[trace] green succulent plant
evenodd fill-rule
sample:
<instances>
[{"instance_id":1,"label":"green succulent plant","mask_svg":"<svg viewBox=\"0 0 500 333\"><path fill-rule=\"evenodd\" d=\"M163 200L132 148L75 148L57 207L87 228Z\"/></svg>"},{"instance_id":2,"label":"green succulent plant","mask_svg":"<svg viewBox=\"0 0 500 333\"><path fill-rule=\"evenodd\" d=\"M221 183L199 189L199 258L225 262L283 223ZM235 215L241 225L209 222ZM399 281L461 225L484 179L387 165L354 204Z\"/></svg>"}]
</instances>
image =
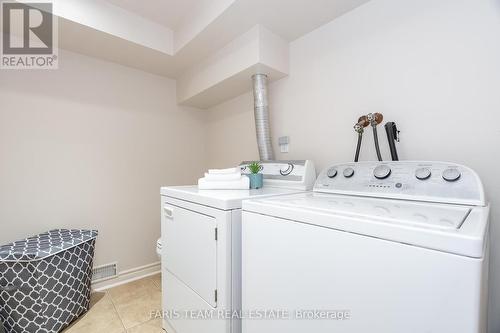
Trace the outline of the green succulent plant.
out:
<instances>
[{"instance_id":1,"label":"green succulent plant","mask_svg":"<svg viewBox=\"0 0 500 333\"><path fill-rule=\"evenodd\" d=\"M247 166L252 174L256 174L260 172L261 170L261 164L258 162L253 162Z\"/></svg>"}]
</instances>

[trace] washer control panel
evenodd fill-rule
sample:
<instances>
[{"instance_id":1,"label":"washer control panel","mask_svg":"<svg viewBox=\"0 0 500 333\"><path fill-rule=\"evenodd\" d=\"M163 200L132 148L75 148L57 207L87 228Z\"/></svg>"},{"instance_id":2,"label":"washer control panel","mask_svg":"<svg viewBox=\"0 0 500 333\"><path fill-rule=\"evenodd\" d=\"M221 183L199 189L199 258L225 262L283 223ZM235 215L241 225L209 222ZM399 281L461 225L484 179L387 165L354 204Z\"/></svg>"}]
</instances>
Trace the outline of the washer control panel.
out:
<instances>
[{"instance_id":1,"label":"washer control panel","mask_svg":"<svg viewBox=\"0 0 500 333\"><path fill-rule=\"evenodd\" d=\"M474 205L486 206L483 186L479 177L474 171L467 167L457 164L442 162L396 161L388 162L366 162L348 163L331 166L325 169L318 177L313 191L320 192L357 195L432 202Z\"/></svg>"}]
</instances>

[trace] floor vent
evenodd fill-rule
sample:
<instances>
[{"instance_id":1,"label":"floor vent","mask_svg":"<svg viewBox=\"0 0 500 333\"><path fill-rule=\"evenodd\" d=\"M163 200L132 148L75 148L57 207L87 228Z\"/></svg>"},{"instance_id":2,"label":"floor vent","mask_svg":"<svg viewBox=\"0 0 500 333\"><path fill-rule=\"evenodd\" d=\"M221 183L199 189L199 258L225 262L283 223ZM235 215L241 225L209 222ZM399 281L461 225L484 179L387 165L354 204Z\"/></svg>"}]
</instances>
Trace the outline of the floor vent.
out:
<instances>
[{"instance_id":1,"label":"floor vent","mask_svg":"<svg viewBox=\"0 0 500 333\"><path fill-rule=\"evenodd\" d=\"M112 278L117 276L118 273L117 268L117 263L115 262L116 263L112 263L96 267L93 268L92 282L96 282Z\"/></svg>"}]
</instances>

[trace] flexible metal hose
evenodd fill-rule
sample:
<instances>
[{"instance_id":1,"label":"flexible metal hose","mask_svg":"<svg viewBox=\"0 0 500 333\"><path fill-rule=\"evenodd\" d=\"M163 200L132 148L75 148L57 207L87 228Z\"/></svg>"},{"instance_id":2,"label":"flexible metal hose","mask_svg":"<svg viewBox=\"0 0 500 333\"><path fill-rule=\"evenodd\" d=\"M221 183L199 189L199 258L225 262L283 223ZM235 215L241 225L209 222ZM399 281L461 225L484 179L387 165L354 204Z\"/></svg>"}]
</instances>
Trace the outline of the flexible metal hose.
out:
<instances>
[{"instance_id":1,"label":"flexible metal hose","mask_svg":"<svg viewBox=\"0 0 500 333\"><path fill-rule=\"evenodd\" d=\"M267 75L263 74L256 74L252 76L253 83L254 105L254 111L257 141L260 158L263 161L270 160L274 160L274 155L270 133L269 114L267 86Z\"/></svg>"}]
</instances>

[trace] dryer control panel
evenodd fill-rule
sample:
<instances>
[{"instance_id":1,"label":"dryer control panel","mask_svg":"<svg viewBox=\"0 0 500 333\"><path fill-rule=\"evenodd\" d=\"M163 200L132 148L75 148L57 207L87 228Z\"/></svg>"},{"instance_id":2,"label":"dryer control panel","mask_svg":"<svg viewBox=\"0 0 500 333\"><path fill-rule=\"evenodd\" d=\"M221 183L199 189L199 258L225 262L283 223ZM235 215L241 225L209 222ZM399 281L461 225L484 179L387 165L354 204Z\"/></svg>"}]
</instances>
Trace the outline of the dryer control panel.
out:
<instances>
[{"instance_id":1,"label":"dryer control panel","mask_svg":"<svg viewBox=\"0 0 500 333\"><path fill-rule=\"evenodd\" d=\"M316 179L316 173L314 163L310 160L283 160L281 161L263 161L259 162L261 166L261 174L262 172L265 186L296 189L303 190L310 190L312 189ZM253 161L245 161L240 164L240 167L242 174L249 174L250 172L247 166Z\"/></svg>"},{"instance_id":2,"label":"dryer control panel","mask_svg":"<svg viewBox=\"0 0 500 333\"><path fill-rule=\"evenodd\" d=\"M477 174L471 169L462 165L444 162L398 161L390 161L386 162L357 162L334 165L324 169L318 177L313 190L319 192L399 199L433 202L485 206L486 202L482 183Z\"/></svg>"}]
</instances>

